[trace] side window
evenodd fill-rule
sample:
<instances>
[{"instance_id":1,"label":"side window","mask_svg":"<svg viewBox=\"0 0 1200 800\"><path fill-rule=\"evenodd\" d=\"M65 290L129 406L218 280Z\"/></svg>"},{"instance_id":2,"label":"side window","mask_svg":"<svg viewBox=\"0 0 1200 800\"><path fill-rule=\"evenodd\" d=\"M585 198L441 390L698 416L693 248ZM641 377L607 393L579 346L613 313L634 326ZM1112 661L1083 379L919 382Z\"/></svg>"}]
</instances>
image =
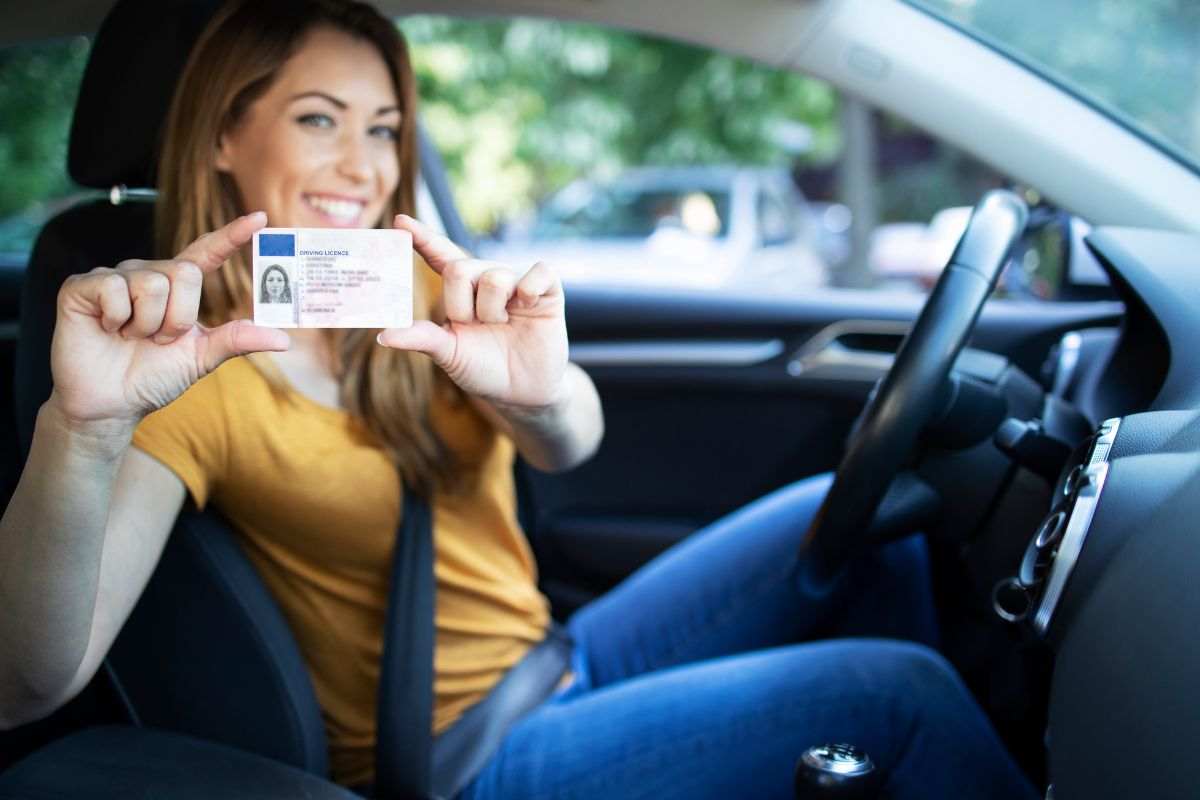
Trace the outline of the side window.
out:
<instances>
[{"instance_id":1,"label":"side window","mask_svg":"<svg viewBox=\"0 0 1200 800\"><path fill-rule=\"evenodd\" d=\"M465 20L415 15L400 23L411 43L427 128L444 157L458 204L483 256L522 264L545 258L561 265L567 282L628 286L671 286L784 295L821 287L927 292L939 276L977 200L990 188L1008 186L1024 193L1043 223L1009 265L999 292L1021 298L1053 298L1064 269L1070 217L1040 203L1040 195L910 124L842 95L821 80L676 42L588 25L544 20Z\"/></svg>"},{"instance_id":2,"label":"side window","mask_svg":"<svg viewBox=\"0 0 1200 800\"><path fill-rule=\"evenodd\" d=\"M68 40L0 48L0 159L0 265L0 269L22 271L41 227L52 217L79 200L99 194L75 185L67 175L66 164L70 123L91 44L85 37ZM417 203L419 216L438 230L444 230L442 218L424 180L418 182Z\"/></svg>"},{"instance_id":3,"label":"side window","mask_svg":"<svg viewBox=\"0 0 1200 800\"><path fill-rule=\"evenodd\" d=\"M36 236L44 222L74 200L79 190L66 175L66 151L70 122L89 47L86 39L0 48L0 137L0 263L6 266L23 267Z\"/></svg>"}]
</instances>

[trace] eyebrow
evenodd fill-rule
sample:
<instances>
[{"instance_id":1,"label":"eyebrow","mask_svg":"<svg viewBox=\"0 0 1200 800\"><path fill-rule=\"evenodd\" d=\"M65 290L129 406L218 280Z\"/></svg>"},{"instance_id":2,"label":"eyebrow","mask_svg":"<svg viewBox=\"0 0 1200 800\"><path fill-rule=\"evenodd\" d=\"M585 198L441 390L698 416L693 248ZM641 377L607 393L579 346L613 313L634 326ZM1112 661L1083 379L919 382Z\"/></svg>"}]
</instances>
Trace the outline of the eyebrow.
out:
<instances>
[{"instance_id":1,"label":"eyebrow","mask_svg":"<svg viewBox=\"0 0 1200 800\"><path fill-rule=\"evenodd\" d=\"M314 90L299 93L289 98L289 103L302 99L311 97L315 97L323 99L336 107L340 110L347 110L348 104L331 95L324 92ZM391 113L399 113L399 107L395 105L383 106L375 110L375 116L380 116Z\"/></svg>"}]
</instances>

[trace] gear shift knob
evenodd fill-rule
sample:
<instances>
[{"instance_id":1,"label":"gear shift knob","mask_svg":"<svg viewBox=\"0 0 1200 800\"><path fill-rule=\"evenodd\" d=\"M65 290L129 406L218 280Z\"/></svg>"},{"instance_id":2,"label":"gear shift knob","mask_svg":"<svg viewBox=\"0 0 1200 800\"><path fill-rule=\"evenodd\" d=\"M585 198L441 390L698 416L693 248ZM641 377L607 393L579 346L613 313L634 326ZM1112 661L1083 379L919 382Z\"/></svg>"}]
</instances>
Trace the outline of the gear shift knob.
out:
<instances>
[{"instance_id":1,"label":"gear shift knob","mask_svg":"<svg viewBox=\"0 0 1200 800\"><path fill-rule=\"evenodd\" d=\"M876 797L882 782L880 773L866 752L850 744L828 744L812 747L804 752L797 763L795 773L795 795L798 800L865 800Z\"/></svg>"}]
</instances>

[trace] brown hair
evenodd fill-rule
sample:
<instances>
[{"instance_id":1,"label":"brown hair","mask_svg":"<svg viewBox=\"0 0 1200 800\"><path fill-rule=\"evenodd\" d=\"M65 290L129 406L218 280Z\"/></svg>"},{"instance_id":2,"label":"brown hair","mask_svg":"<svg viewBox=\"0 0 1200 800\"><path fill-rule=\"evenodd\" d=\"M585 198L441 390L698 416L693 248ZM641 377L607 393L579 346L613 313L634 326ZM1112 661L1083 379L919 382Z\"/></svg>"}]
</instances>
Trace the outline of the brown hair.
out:
<instances>
[{"instance_id":1,"label":"brown hair","mask_svg":"<svg viewBox=\"0 0 1200 800\"><path fill-rule=\"evenodd\" d=\"M209 24L191 53L168 113L158 171L159 200L156 211L156 241L160 254L169 257L206 232L218 229L249 209L241 209L232 177L218 171L215 164L220 136L237 124L245 112L267 89L307 33L318 26L329 26L375 45L387 65L400 103L401 125L396 144L401 180L381 220L391 221L393 214L415 212L415 178L418 166L415 123L416 89L406 45L397 28L365 3L348 0L230 0ZM432 362L422 355L379 347L371 330L329 331L343 404L389 452L406 484L427 492L450 481L450 454L429 423L429 404L436 387ZM205 278L199 316L208 325L250 315L253 292L251 272L241 252ZM429 309L422 280L414 281L415 309ZM283 378L259 360L258 365L277 388L282 388Z\"/></svg>"}]
</instances>

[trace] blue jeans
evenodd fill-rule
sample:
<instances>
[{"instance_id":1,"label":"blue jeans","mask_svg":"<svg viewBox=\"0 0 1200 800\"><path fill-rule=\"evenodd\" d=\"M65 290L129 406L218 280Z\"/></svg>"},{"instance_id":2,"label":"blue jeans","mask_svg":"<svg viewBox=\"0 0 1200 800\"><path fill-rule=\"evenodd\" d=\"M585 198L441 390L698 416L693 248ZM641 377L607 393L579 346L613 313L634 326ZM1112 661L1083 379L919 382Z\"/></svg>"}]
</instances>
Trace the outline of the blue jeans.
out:
<instances>
[{"instance_id":1,"label":"blue jeans","mask_svg":"<svg viewBox=\"0 0 1200 800\"><path fill-rule=\"evenodd\" d=\"M818 476L780 490L716 522L648 564L609 593L580 610L567 625L575 640L573 683L515 724L496 754L460 796L469 800L509 798L792 798L792 770L799 755L813 744L849 742L865 749L888 776L885 795L894 798L1034 798L1034 790L1004 750L985 717L950 666L931 649L936 632L924 539L916 537L883 547L850 566L833 590L814 595L795 579L798 542L829 487L830 476ZM826 636L885 636L910 642L857 638L797 644Z\"/></svg>"}]
</instances>

